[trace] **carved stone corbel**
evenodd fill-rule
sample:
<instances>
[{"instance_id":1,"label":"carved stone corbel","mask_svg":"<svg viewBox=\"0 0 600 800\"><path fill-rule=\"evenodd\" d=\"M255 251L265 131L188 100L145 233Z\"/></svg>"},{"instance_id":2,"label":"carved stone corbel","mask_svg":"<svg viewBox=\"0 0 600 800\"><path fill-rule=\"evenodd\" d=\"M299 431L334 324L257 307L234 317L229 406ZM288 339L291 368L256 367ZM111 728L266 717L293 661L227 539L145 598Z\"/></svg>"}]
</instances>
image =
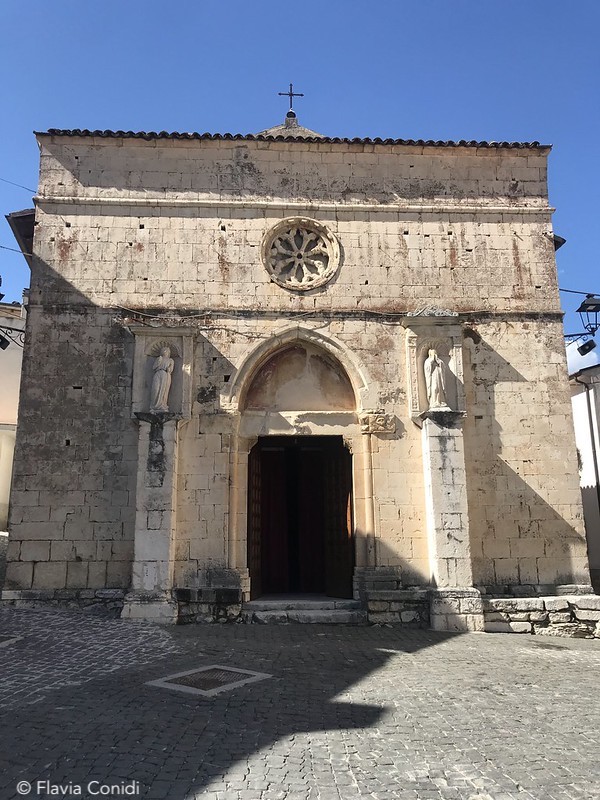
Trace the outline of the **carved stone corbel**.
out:
<instances>
[{"instance_id":1,"label":"carved stone corbel","mask_svg":"<svg viewBox=\"0 0 600 800\"><path fill-rule=\"evenodd\" d=\"M386 414L381 411L369 411L360 415L359 420L362 434L381 433L386 433L388 434L396 432L396 421L393 415Z\"/></svg>"}]
</instances>

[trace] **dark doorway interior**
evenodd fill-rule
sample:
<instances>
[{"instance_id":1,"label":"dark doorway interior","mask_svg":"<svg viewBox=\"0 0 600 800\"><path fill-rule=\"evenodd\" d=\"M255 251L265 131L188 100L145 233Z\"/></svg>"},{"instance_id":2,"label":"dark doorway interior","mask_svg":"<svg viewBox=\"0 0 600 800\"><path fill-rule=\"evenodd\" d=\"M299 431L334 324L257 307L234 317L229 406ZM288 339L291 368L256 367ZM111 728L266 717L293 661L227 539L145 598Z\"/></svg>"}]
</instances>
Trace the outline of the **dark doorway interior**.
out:
<instances>
[{"instance_id":1,"label":"dark doorway interior","mask_svg":"<svg viewBox=\"0 0 600 800\"><path fill-rule=\"evenodd\" d=\"M318 593L336 597L352 597L352 579L354 564L354 550L352 532L352 470L351 455L344 446L342 437L309 436L305 437L261 437L251 452L249 460L248 561L251 580L251 597L255 598L265 594Z\"/></svg>"}]
</instances>

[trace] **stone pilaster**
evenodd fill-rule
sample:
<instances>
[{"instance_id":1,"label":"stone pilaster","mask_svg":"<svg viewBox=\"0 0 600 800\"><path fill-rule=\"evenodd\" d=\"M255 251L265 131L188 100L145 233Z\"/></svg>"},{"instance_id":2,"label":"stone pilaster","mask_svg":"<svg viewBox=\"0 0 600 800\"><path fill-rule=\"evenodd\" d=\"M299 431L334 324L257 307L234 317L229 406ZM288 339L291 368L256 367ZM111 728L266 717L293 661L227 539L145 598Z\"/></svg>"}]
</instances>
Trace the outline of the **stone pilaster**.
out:
<instances>
[{"instance_id":1,"label":"stone pilaster","mask_svg":"<svg viewBox=\"0 0 600 800\"><path fill-rule=\"evenodd\" d=\"M472 572L469 539L469 527L466 488L466 479L461 412L439 412L426 413L422 431L422 437L428 538L432 579L439 588L472 586Z\"/></svg>"},{"instance_id":2,"label":"stone pilaster","mask_svg":"<svg viewBox=\"0 0 600 800\"><path fill-rule=\"evenodd\" d=\"M123 618L175 622L178 607L172 598L176 512L177 456L177 428L181 415L170 413L149 413L137 412L136 416L139 422L139 434L134 556L131 591L126 597Z\"/></svg>"},{"instance_id":3,"label":"stone pilaster","mask_svg":"<svg viewBox=\"0 0 600 800\"><path fill-rule=\"evenodd\" d=\"M466 488L466 475L462 427L463 412L431 411L424 414L422 433L428 539L432 582L438 588L431 593L431 626L439 630L483 630L483 609L479 593L474 589L469 536L469 523Z\"/></svg>"}]
</instances>

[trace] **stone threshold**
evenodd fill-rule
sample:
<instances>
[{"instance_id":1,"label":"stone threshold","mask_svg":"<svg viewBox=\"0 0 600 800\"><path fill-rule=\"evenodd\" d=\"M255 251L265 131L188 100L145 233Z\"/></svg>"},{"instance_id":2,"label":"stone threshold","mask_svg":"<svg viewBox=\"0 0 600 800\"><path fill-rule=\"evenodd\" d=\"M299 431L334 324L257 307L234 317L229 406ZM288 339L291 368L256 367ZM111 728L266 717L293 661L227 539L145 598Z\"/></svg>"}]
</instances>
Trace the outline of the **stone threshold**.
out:
<instances>
[{"instance_id":1,"label":"stone threshold","mask_svg":"<svg viewBox=\"0 0 600 800\"><path fill-rule=\"evenodd\" d=\"M367 613L363 610L361 602L357 600L338 598L331 598L324 596L282 595L261 598L243 603L240 617L240 621L247 624L329 624L360 625L367 624Z\"/></svg>"},{"instance_id":2,"label":"stone threshold","mask_svg":"<svg viewBox=\"0 0 600 800\"><path fill-rule=\"evenodd\" d=\"M251 601L244 602L242 608L248 611L295 610L354 610L361 609L361 601L353 599L335 598L324 596L299 595L278 595L261 597Z\"/></svg>"}]
</instances>

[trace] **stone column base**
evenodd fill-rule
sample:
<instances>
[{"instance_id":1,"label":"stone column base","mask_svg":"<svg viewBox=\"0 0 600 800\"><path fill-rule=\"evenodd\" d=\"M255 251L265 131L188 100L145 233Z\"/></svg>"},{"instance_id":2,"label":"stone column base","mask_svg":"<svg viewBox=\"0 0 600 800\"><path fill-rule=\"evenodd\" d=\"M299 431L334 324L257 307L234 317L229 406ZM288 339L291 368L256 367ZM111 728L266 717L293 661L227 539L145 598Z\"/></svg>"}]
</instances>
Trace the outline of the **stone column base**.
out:
<instances>
[{"instance_id":1,"label":"stone column base","mask_svg":"<svg viewBox=\"0 0 600 800\"><path fill-rule=\"evenodd\" d=\"M137 621L144 621L169 624L177 623L178 613L177 602L169 595L161 593L145 593L138 592L126 594L121 619L129 619Z\"/></svg>"},{"instance_id":2,"label":"stone column base","mask_svg":"<svg viewBox=\"0 0 600 800\"><path fill-rule=\"evenodd\" d=\"M480 592L473 588L446 588L444 589L431 589L430 594L430 623L433 630L444 631L481 632L485 630L483 601Z\"/></svg>"}]
</instances>

